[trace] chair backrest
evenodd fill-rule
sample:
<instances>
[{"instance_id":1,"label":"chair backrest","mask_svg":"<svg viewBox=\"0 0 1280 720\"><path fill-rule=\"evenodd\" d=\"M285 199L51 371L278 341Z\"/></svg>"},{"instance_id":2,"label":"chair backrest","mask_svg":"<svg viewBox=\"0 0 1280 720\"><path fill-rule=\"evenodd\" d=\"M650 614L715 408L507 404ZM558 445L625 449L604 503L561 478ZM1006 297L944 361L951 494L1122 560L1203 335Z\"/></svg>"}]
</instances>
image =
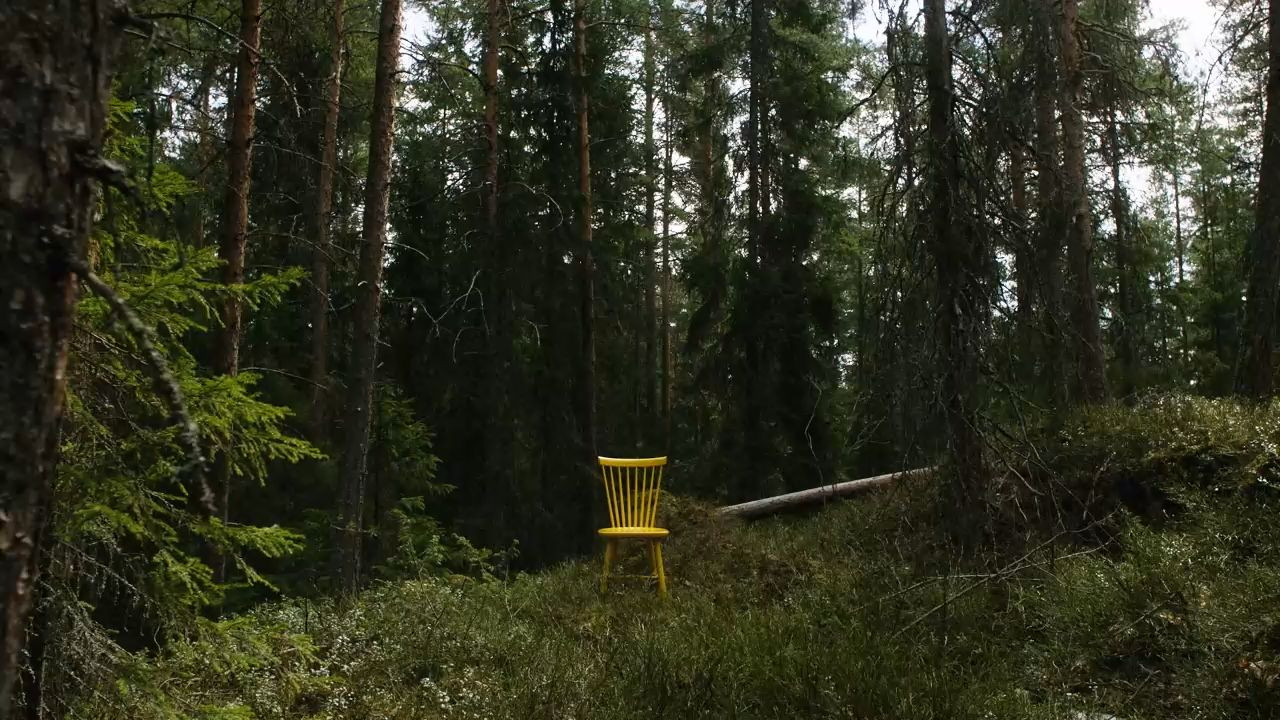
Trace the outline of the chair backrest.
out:
<instances>
[{"instance_id":1,"label":"chair backrest","mask_svg":"<svg viewBox=\"0 0 1280 720\"><path fill-rule=\"evenodd\" d=\"M611 527L652 527L655 522L663 470L667 461L666 457L627 459L599 457Z\"/></svg>"}]
</instances>

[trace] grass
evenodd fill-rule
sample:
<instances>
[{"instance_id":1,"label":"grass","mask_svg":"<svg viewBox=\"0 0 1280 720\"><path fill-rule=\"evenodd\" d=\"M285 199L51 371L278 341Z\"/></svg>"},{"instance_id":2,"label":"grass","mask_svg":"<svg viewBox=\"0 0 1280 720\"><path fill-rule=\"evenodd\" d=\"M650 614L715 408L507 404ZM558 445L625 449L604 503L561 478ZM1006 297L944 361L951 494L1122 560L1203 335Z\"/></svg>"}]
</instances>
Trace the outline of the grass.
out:
<instances>
[{"instance_id":1,"label":"grass","mask_svg":"<svg viewBox=\"0 0 1280 720\"><path fill-rule=\"evenodd\" d=\"M673 531L666 553L672 596L663 602L641 581L615 581L604 595L598 589L599 558L584 558L506 581L430 578L381 583L347 603L292 600L270 604L171 648L117 688L119 704L85 709L90 717L623 719L636 718L1251 718L1280 718L1280 544L1275 497L1244 489L1242 472L1270 482L1255 455L1276 446L1230 436L1200 443L1194 426L1203 416L1187 414L1182 432L1162 431L1177 452L1147 444L1145 453L1165 468L1201 468L1193 472L1154 474L1150 463L1110 464L1125 476L1103 477L1090 465L1089 482L1123 486L1136 478L1169 477L1164 494L1178 499L1179 512L1155 524L1140 512L1116 511L1106 543L1028 533L996 544L986 556L961 562L952 556L936 527L935 489L924 479L804 515L746 524L719 519L709 507L683 498L667 498L660 516ZM1128 425L1137 410L1090 421L1098 443L1115 444L1144 428ZM1098 453L1077 436L1059 458ZM643 569L640 545L623 558L633 572ZM142 689L164 687L165 709ZM1212 461L1223 445L1231 462Z\"/></svg>"}]
</instances>

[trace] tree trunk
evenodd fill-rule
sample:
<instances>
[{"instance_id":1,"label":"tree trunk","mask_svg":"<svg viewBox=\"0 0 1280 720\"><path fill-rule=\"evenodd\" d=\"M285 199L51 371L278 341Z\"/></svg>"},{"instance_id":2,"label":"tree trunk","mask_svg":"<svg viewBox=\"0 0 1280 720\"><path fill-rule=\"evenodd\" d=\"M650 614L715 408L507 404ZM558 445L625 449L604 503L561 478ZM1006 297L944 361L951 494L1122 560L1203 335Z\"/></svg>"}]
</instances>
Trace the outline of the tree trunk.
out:
<instances>
[{"instance_id":1,"label":"tree trunk","mask_svg":"<svg viewBox=\"0 0 1280 720\"><path fill-rule=\"evenodd\" d=\"M194 178L197 186L205 189L210 185L209 178L211 167L216 159L215 130L211 112L211 98L213 86L218 79L220 66L217 62L217 56L210 54L205 60L200 72L200 80L193 99L199 115L196 124L196 130L198 137L196 148L196 159L198 170ZM207 201L204 191L193 195L189 200L193 207L193 214L189 242L193 248L202 248L206 245Z\"/></svg>"},{"instance_id":2,"label":"tree trunk","mask_svg":"<svg viewBox=\"0 0 1280 720\"><path fill-rule=\"evenodd\" d=\"M0 63L0 257L0 376L0 718L11 717L14 685L22 662L28 622L38 586L41 558L47 532L65 387L69 340L77 296L77 277L72 267L84 260L95 204L94 176L107 170L100 156L109 92L113 50L119 29L111 22L121 7L111 0L55 4L41 0L11 0L3 12L6 20Z\"/></svg>"},{"instance_id":3,"label":"tree trunk","mask_svg":"<svg viewBox=\"0 0 1280 720\"><path fill-rule=\"evenodd\" d=\"M586 0L574 0L574 68L577 99L576 106L578 126L579 240L579 254L578 261L580 288L581 348L579 357L580 369L578 381L578 410L581 440L585 447L589 474L594 476L596 463L595 408L594 266L592 232L592 217L593 213L591 179L589 123L589 97L586 73Z\"/></svg>"},{"instance_id":4,"label":"tree trunk","mask_svg":"<svg viewBox=\"0 0 1280 720\"><path fill-rule=\"evenodd\" d=\"M313 223L314 245L312 256L312 289L310 309L311 327L311 424L313 441L320 442L325 436L326 401L328 394L328 328L331 252L330 221L337 156L337 139L341 92L344 0L334 0L330 40L330 70L326 81L325 106Z\"/></svg>"},{"instance_id":5,"label":"tree trunk","mask_svg":"<svg viewBox=\"0 0 1280 720\"><path fill-rule=\"evenodd\" d=\"M664 148L662 204L661 257L662 288L661 331L662 366L661 414L663 447L670 449L675 380L673 334L671 319L674 287L671 264L670 231L672 216L673 151L674 141L672 134L673 113L668 94L664 90L663 101L664 122L663 143Z\"/></svg>"},{"instance_id":6,"label":"tree trunk","mask_svg":"<svg viewBox=\"0 0 1280 720\"><path fill-rule=\"evenodd\" d=\"M479 395L484 405L480 410L483 452L484 488L488 497L488 516L493 527L504 528L508 510L518 504L513 487L515 418L510 407L510 391L515 363L513 332L515 309L512 302L509 268L514 267L513 249L506 243L500 226L499 205L500 192L499 177L499 69L501 38L501 0L487 0L486 21L482 71L485 99L484 124L485 148L483 184L484 190L484 223L487 245L484 255L486 311L489 322L485 360L486 366Z\"/></svg>"},{"instance_id":7,"label":"tree trunk","mask_svg":"<svg viewBox=\"0 0 1280 720\"><path fill-rule=\"evenodd\" d=\"M1114 237L1117 278L1117 311L1115 321L1119 326L1117 337L1117 358L1120 364L1120 397L1131 397L1137 390L1140 371L1137 343L1141 325L1136 299L1138 280L1136 273L1128 200L1121 179L1122 154L1117 120L1114 109L1108 112L1107 141L1111 179L1110 207L1115 228Z\"/></svg>"},{"instance_id":8,"label":"tree trunk","mask_svg":"<svg viewBox=\"0 0 1280 720\"><path fill-rule=\"evenodd\" d=\"M1064 141L1064 181L1063 196L1066 202L1066 219L1068 231L1068 273L1072 287L1071 322L1075 345L1075 399L1088 405L1106 400L1105 364L1096 291L1092 275L1093 239L1091 208L1087 191L1083 105L1084 74L1077 31L1079 11L1078 0L1061 0L1058 33L1060 56L1063 72L1062 128Z\"/></svg>"},{"instance_id":9,"label":"tree trunk","mask_svg":"<svg viewBox=\"0 0 1280 720\"><path fill-rule=\"evenodd\" d=\"M976 404L976 389L980 379L979 369L982 317L986 307L981 279L984 275L984 248L962 206L964 196L960 190L963 180L959 143L954 120L954 98L950 42L947 26L945 0L925 0L925 68L928 104L929 170L929 199L932 243L938 287L937 313L943 372L941 384L952 466L952 494L957 506L968 511L958 513L957 538L972 548L974 514L981 506L987 474Z\"/></svg>"},{"instance_id":10,"label":"tree trunk","mask_svg":"<svg viewBox=\"0 0 1280 720\"><path fill-rule=\"evenodd\" d=\"M261 0L242 0L237 60L235 96L232 105L231 133L227 151L227 181L224 198L223 232L218 256L223 262L221 281L227 287L244 283L253 143L256 109L256 90L260 64ZM221 326L215 338L212 371L217 374L234 376L238 373L242 326L242 304L236 296L227 296L221 309ZM232 480L230 465L225 453L218 454L213 475L219 495L217 504L224 523L228 522ZM209 558L216 581L225 581L226 560L214 549Z\"/></svg>"},{"instance_id":11,"label":"tree trunk","mask_svg":"<svg viewBox=\"0 0 1280 720\"><path fill-rule=\"evenodd\" d=\"M1015 344L1015 368L1029 383L1034 377L1035 363L1036 303L1035 252L1029 225L1030 215L1027 188L1026 122L1027 118L1025 99L1012 91L1004 102L1007 117L1002 120L1002 141L1009 158L1010 208L1016 226L1012 230L1009 248L1014 258L1015 293L1016 307L1014 336ZM1000 63L1000 82L1006 87L1013 87L1017 68L1012 59L1021 57L1019 39L1015 29L1019 23L1018 8L1014 2L1005 1L1000 10L1001 43L1009 59Z\"/></svg>"},{"instance_id":12,"label":"tree trunk","mask_svg":"<svg viewBox=\"0 0 1280 720\"><path fill-rule=\"evenodd\" d=\"M1028 358L1021 366L1031 368L1032 339L1035 328L1035 260L1028 233L1015 229L1014 252L1014 266L1016 285L1018 351ZM1011 191L1011 209L1016 220L1026 228L1029 215L1026 181L1026 158L1022 147L1018 145L1018 140L1014 139L1009 148L1009 156Z\"/></svg>"},{"instance_id":13,"label":"tree trunk","mask_svg":"<svg viewBox=\"0 0 1280 720\"><path fill-rule=\"evenodd\" d=\"M650 26L645 32L644 47L644 81L645 103L644 129L645 185L645 308L643 317L644 331L644 352L642 365L644 418L642 424L646 436L651 435L655 422L663 413L659 413L657 392L659 340L657 305L656 230L657 156L655 144L656 61L654 43L655 13L649 12ZM664 285L664 316L666 302Z\"/></svg>"},{"instance_id":14,"label":"tree trunk","mask_svg":"<svg viewBox=\"0 0 1280 720\"><path fill-rule=\"evenodd\" d=\"M765 79L764 65L767 22L765 16L764 0L750 0L749 78L748 99L748 118L746 132L747 158L748 234L749 238L748 259L753 265L759 262L762 246L762 182L761 149L763 90Z\"/></svg>"},{"instance_id":15,"label":"tree trunk","mask_svg":"<svg viewBox=\"0 0 1280 720\"><path fill-rule=\"evenodd\" d=\"M899 480L908 480L914 477L926 477L936 472L936 468L926 467L842 482L721 507L717 510L720 515L743 519L752 519L820 504L870 490L887 486Z\"/></svg>"},{"instance_id":16,"label":"tree trunk","mask_svg":"<svg viewBox=\"0 0 1280 720\"><path fill-rule=\"evenodd\" d=\"M365 194L357 296L354 318L354 335L345 418L346 423L340 478L336 569L339 586L344 592L353 592L359 587L363 512L364 482L369 445L379 333L381 284L387 225L394 138L394 115L397 96L397 74L400 49L402 0L382 0L371 129L368 173Z\"/></svg>"},{"instance_id":17,"label":"tree trunk","mask_svg":"<svg viewBox=\"0 0 1280 720\"><path fill-rule=\"evenodd\" d=\"M485 98L485 127L486 149L484 184L485 190L485 214L486 228L490 243L495 243L498 239L498 173L499 159L498 136L498 85L500 5L499 0L487 0L485 43L483 71Z\"/></svg>"},{"instance_id":18,"label":"tree trunk","mask_svg":"<svg viewBox=\"0 0 1280 720\"><path fill-rule=\"evenodd\" d=\"M766 264L766 214L768 178L765 157L767 122L765 87L768 80L768 8L765 0L749 0L750 32L748 43L748 115L745 141L747 148L747 201L748 237L746 275L739 312L749 312L757 306L765 284L762 267ZM740 434L745 453L741 461L745 466L761 468L760 472L750 477L744 492L757 495L765 492L769 474L762 468L771 467L773 459L767 457L771 444L766 437L765 409L771 406L772 378L762 378L770 350L768 334L755 323L747 324L742 341L743 362L736 400L742 409Z\"/></svg>"},{"instance_id":19,"label":"tree trunk","mask_svg":"<svg viewBox=\"0 0 1280 720\"><path fill-rule=\"evenodd\" d=\"M1176 161L1171 171L1174 205L1176 274L1175 309L1178 315L1182 368L1185 372L1189 359L1190 352L1186 310L1183 301L1183 291L1185 280L1185 266L1186 242L1183 231L1181 193L1181 167Z\"/></svg>"},{"instance_id":20,"label":"tree trunk","mask_svg":"<svg viewBox=\"0 0 1280 720\"><path fill-rule=\"evenodd\" d=\"M1240 392L1259 399L1269 398L1273 395L1274 372L1273 361L1277 304L1280 294L1280 0L1270 0L1268 14L1268 72L1266 86L1266 104L1263 135L1263 150L1256 203L1256 222L1247 265L1248 269L1244 335L1246 348L1237 387Z\"/></svg>"},{"instance_id":21,"label":"tree trunk","mask_svg":"<svg viewBox=\"0 0 1280 720\"><path fill-rule=\"evenodd\" d=\"M231 135L227 152L228 176L224 199L224 229L219 254L223 262L222 281L226 286L243 284L248 220L252 151L256 109L256 90L260 62L261 0L242 0L236 79L236 92L233 102ZM238 370L241 337L242 307L239 299L230 296L224 303L221 313L222 326L218 334L213 361L214 373L235 375Z\"/></svg>"},{"instance_id":22,"label":"tree trunk","mask_svg":"<svg viewBox=\"0 0 1280 720\"><path fill-rule=\"evenodd\" d=\"M1036 245L1040 322L1042 336L1040 384L1049 390L1048 396L1051 406L1060 409L1065 408L1068 398L1066 375L1062 286L1062 259L1065 236L1062 205L1061 158L1057 118L1057 65L1053 54L1054 40L1053 24L1048 3L1042 3L1037 8L1033 42L1038 51L1034 87L1035 117L1035 160L1037 176L1037 234Z\"/></svg>"}]
</instances>

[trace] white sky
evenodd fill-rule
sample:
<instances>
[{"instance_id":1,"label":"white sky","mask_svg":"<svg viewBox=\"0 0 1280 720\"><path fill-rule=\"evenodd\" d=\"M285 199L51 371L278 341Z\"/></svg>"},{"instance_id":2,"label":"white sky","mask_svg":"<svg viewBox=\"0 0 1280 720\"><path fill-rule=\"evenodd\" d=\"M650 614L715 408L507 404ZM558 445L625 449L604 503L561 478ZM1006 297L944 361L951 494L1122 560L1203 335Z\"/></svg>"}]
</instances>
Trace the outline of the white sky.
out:
<instances>
[{"instance_id":1,"label":"white sky","mask_svg":"<svg viewBox=\"0 0 1280 720\"><path fill-rule=\"evenodd\" d=\"M1216 36L1219 14L1210 4L1210 0L1148 0L1148 10L1144 26L1151 27L1172 24L1177 28L1176 37L1186 63L1189 79L1198 84L1204 82L1204 76L1217 58L1220 50ZM854 28L855 34L866 43L877 46L883 43L885 16L878 0L866 0ZM433 25L428 12L416 4L410 4L405 15L404 40L406 45L424 43ZM1125 180L1138 199L1143 199L1150 189L1149 168L1129 167ZM919 12L922 0L908 0ZM1211 97L1213 87L1220 78L1213 77L1210 86ZM402 61L406 66L412 62L406 54Z\"/></svg>"},{"instance_id":2,"label":"white sky","mask_svg":"<svg viewBox=\"0 0 1280 720\"><path fill-rule=\"evenodd\" d=\"M1177 33L1178 43L1187 62L1187 68L1193 80L1199 82L1218 56L1219 49L1214 36L1217 29L1218 13L1210 4L1210 0L1148 0L1148 14L1146 25L1151 27L1173 23L1179 28ZM885 18L878 1L868 0L855 25L855 34L870 45L882 44ZM416 4L411 4L406 11L404 33L405 45L422 43L427 39L432 23L428 12ZM909 0L919 10L921 0ZM412 61L405 55L403 62L407 65Z\"/></svg>"},{"instance_id":3,"label":"white sky","mask_svg":"<svg viewBox=\"0 0 1280 720\"><path fill-rule=\"evenodd\" d=\"M1209 0L1149 0L1148 27L1177 22L1182 27L1178 33L1178 42L1188 63L1188 68L1197 79L1211 66L1218 53L1214 36L1217 27L1218 13L1210 5ZM871 0L863 10L855 27L855 34L872 45L883 42L884 16L877 1ZM405 17L404 39L406 44L420 43L426 40L432 23L427 12L415 3L407 9ZM918 10L921 0L911 0Z\"/></svg>"},{"instance_id":4,"label":"white sky","mask_svg":"<svg viewBox=\"0 0 1280 720\"><path fill-rule=\"evenodd\" d=\"M1180 47L1188 59L1189 67L1198 72L1208 67L1216 57L1217 51L1211 44L1218 14L1206 0L1148 0L1149 6L1148 26L1157 26L1179 21L1183 26L1178 38ZM885 17L877 1L869 0L858 20L855 32L864 41L875 43L882 42ZM921 0L911 0L911 4L919 11Z\"/></svg>"}]
</instances>

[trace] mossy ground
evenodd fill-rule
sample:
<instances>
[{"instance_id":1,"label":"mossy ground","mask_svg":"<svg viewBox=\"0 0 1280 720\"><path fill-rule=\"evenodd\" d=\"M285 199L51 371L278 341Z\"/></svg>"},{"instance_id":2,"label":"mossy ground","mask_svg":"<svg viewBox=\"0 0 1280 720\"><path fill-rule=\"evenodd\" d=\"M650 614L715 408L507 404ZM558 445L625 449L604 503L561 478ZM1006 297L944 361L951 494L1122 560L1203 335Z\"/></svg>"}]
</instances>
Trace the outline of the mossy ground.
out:
<instances>
[{"instance_id":1,"label":"mossy ground","mask_svg":"<svg viewBox=\"0 0 1280 720\"><path fill-rule=\"evenodd\" d=\"M1082 473L1089 483L1121 484L1166 467L1161 493L1178 499L1179 510L1158 524L1124 508L1110 512L1107 540L1027 531L1014 542L998 539L983 557L957 560L937 530L936 481L920 480L811 513L746 524L719 518L708 505L668 497L662 516L673 532L667 552L672 597L661 601L643 580L617 581L603 595L598 588L599 558L582 558L539 573L492 581L437 578L382 583L349 602L284 601L265 606L161 657L146 669L147 682L186 688L175 716L291 718L1076 718L1280 718L1280 544L1276 492L1243 486L1267 481L1261 456L1275 453L1262 436L1277 437L1273 412L1249 438L1200 432L1195 425L1212 406L1181 419L1183 432L1152 431L1147 422L1176 422L1151 407L1092 418L1089 440L1069 437L1056 458L1065 464L1145 432L1145 445L1126 448L1125 477ZM627 560L637 570L643 563L638 545Z\"/></svg>"}]
</instances>

